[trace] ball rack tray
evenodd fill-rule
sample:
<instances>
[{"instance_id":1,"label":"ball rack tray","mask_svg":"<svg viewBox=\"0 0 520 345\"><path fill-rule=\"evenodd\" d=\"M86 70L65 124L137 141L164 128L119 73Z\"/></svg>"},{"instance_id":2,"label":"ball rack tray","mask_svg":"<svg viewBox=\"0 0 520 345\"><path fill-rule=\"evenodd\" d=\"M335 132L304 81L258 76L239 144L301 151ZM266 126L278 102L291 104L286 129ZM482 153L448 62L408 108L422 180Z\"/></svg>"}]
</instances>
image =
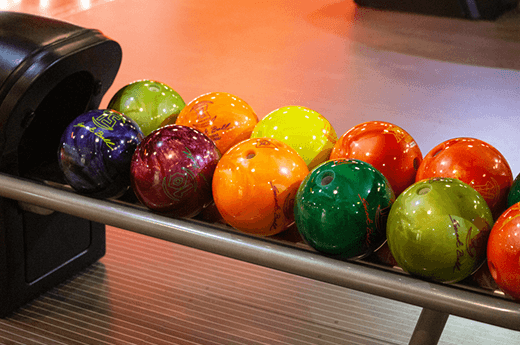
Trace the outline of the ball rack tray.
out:
<instances>
[{"instance_id":1,"label":"ball rack tray","mask_svg":"<svg viewBox=\"0 0 520 345\"><path fill-rule=\"evenodd\" d=\"M325 256L304 245L282 238L262 238L236 232L223 225L206 223L195 219L174 219L155 214L141 206L116 200L99 200L74 193L69 187L50 182L30 180L0 173L0 196L49 210L53 210L160 239L293 274L398 301L423 308L409 343L422 345L437 344L449 315L457 316L513 330L520 331L520 303L511 300L498 292L459 284L448 285L426 281L411 276L397 269L376 264L363 260L339 260Z\"/></svg>"}]
</instances>

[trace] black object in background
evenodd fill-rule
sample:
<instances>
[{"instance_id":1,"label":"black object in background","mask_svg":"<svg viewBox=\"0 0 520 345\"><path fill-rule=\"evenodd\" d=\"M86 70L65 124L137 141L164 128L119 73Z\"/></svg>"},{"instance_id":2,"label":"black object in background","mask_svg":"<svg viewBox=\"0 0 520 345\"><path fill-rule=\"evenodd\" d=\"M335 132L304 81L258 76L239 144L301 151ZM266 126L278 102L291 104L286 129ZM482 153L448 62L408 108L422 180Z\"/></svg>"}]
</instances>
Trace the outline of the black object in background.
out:
<instances>
[{"instance_id":1,"label":"black object in background","mask_svg":"<svg viewBox=\"0 0 520 345\"><path fill-rule=\"evenodd\" d=\"M518 0L354 0L358 5L362 6L388 10L419 13L421 14L448 17L455 17L459 18L491 20L495 19L504 13L517 7Z\"/></svg>"},{"instance_id":2,"label":"black object in background","mask_svg":"<svg viewBox=\"0 0 520 345\"><path fill-rule=\"evenodd\" d=\"M98 31L47 18L14 12L0 12L0 172L41 182L48 181L62 183L63 179L57 161L57 152L60 138L67 125L77 116L90 109L96 109L115 78L121 62L122 54L120 45ZM11 199L0 198L0 316L4 317L43 292L78 273L105 255L105 225L65 214L23 204Z\"/></svg>"}]
</instances>

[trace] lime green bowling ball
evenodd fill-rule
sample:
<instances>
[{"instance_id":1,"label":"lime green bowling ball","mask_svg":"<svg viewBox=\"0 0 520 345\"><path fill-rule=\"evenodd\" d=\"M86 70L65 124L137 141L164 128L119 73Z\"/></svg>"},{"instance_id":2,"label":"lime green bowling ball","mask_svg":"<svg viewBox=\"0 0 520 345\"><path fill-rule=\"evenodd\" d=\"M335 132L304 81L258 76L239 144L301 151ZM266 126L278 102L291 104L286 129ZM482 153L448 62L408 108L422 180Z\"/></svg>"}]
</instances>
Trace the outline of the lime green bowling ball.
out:
<instances>
[{"instance_id":1,"label":"lime green bowling ball","mask_svg":"<svg viewBox=\"0 0 520 345\"><path fill-rule=\"evenodd\" d=\"M185 102L177 92L167 85L161 82L149 80L140 80L131 83L118 90L109 103L107 108L115 110L124 114L136 122L145 136L161 126L163 122L173 123L181 111L185 106Z\"/></svg>"},{"instance_id":2,"label":"lime green bowling ball","mask_svg":"<svg viewBox=\"0 0 520 345\"><path fill-rule=\"evenodd\" d=\"M342 259L366 257L383 244L386 239L386 219L391 206L395 199L394 194L387 179L371 165L360 160L340 158L335 160L330 160L318 166L304 179L299 188L295 200L294 210L296 227L303 238L310 246L322 253Z\"/></svg>"},{"instance_id":3,"label":"lime green bowling ball","mask_svg":"<svg viewBox=\"0 0 520 345\"><path fill-rule=\"evenodd\" d=\"M493 223L493 219L491 211L484 199L477 191L467 184L452 178L434 178L420 181L407 188L396 200L390 211L387 224L387 234L388 244L391 252L400 267L411 274L429 280L446 283L452 283L460 281L472 274L482 265L485 259L487 242Z\"/></svg>"},{"instance_id":4,"label":"lime green bowling ball","mask_svg":"<svg viewBox=\"0 0 520 345\"><path fill-rule=\"evenodd\" d=\"M277 139L291 146L305 161L309 169L312 169L321 163L329 159L330 154L338 138L334 129L328 120L320 114L313 110L302 106L286 106L273 111L260 120L252 132L251 138L259 138L264 137Z\"/></svg>"}]
</instances>

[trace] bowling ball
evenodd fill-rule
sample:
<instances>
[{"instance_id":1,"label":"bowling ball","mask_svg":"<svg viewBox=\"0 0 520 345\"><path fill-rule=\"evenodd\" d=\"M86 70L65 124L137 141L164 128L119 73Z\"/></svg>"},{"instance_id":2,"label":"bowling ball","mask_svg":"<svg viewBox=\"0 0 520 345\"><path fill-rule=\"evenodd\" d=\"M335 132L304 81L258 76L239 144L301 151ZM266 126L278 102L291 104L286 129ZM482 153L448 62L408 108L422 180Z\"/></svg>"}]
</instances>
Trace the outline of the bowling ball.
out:
<instances>
[{"instance_id":1,"label":"bowling ball","mask_svg":"<svg viewBox=\"0 0 520 345\"><path fill-rule=\"evenodd\" d=\"M315 168L304 180L299 187L294 206L295 222L299 232L308 244L320 252L345 259L366 256L382 245L386 239L386 219L391 206L395 199L394 194L386 178L371 165L362 161L353 159L338 159L325 162Z\"/></svg>"},{"instance_id":2,"label":"bowling ball","mask_svg":"<svg viewBox=\"0 0 520 345\"><path fill-rule=\"evenodd\" d=\"M383 265L393 267L397 267L399 266L397 262L393 256L389 248L388 243L389 242L385 242L381 247L376 250L370 258L372 260Z\"/></svg>"},{"instance_id":3,"label":"bowling ball","mask_svg":"<svg viewBox=\"0 0 520 345\"><path fill-rule=\"evenodd\" d=\"M68 125L61 137L58 152L58 162L66 180L75 191L94 197L107 198L122 196L130 185L130 167L132 156L143 136L137 124L132 120L118 112L111 110L92 110L79 116Z\"/></svg>"},{"instance_id":4,"label":"bowling ball","mask_svg":"<svg viewBox=\"0 0 520 345\"><path fill-rule=\"evenodd\" d=\"M199 219L207 223L217 224L221 224L225 225L227 224L220 214L214 202L214 200L212 203L204 208L197 217L197 219Z\"/></svg>"},{"instance_id":5,"label":"bowling ball","mask_svg":"<svg viewBox=\"0 0 520 345\"><path fill-rule=\"evenodd\" d=\"M337 140L337 136L335 131L330 122L317 112L308 108L300 106L286 106L273 111L264 117L255 127L251 136L253 138L259 138L264 137L277 139L289 145L304 159L310 170L326 160L328 160L332 149Z\"/></svg>"},{"instance_id":6,"label":"bowling ball","mask_svg":"<svg viewBox=\"0 0 520 345\"><path fill-rule=\"evenodd\" d=\"M520 204L516 203L505 211L497 220L491 231L488 242L487 249L488 266L491 274L496 283L503 292L517 300L520 300Z\"/></svg>"},{"instance_id":7,"label":"bowling ball","mask_svg":"<svg viewBox=\"0 0 520 345\"><path fill-rule=\"evenodd\" d=\"M508 195L507 204L508 208L515 204L515 203L520 202L520 174L518 174L516 178L514 180Z\"/></svg>"},{"instance_id":8,"label":"bowling ball","mask_svg":"<svg viewBox=\"0 0 520 345\"><path fill-rule=\"evenodd\" d=\"M512 171L504 156L492 146L480 140L472 138L456 138L445 141L433 148L424 158L417 172L416 181L436 177L446 177L458 179L476 189L484 198L492 212L495 220L507 207L507 197L513 181Z\"/></svg>"},{"instance_id":9,"label":"bowling ball","mask_svg":"<svg viewBox=\"0 0 520 345\"><path fill-rule=\"evenodd\" d=\"M472 286L476 286L483 289L492 291L499 290L499 288L491 274L489 268L487 260L478 270L469 277L462 281L461 283ZM488 243L489 245L489 238Z\"/></svg>"},{"instance_id":10,"label":"bowling ball","mask_svg":"<svg viewBox=\"0 0 520 345\"><path fill-rule=\"evenodd\" d=\"M416 172L423 158L421 151L419 147L411 135L401 128L393 124L379 121L370 121L354 126L341 136L334 146L329 159L344 158L349 158L358 159L367 162L382 173L388 180L396 196L402 193L404 190L415 182Z\"/></svg>"},{"instance_id":11,"label":"bowling ball","mask_svg":"<svg viewBox=\"0 0 520 345\"><path fill-rule=\"evenodd\" d=\"M404 191L396 200L390 211L387 224L387 237L389 248L398 265L406 271L414 275L427 279L439 282L452 283L460 281L472 274L482 265L486 257L486 244L493 222L492 214L483 197L469 185L452 178L432 178L415 183Z\"/></svg>"},{"instance_id":12,"label":"bowling ball","mask_svg":"<svg viewBox=\"0 0 520 345\"><path fill-rule=\"evenodd\" d=\"M192 217L200 213L203 208L211 204L212 200L211 186L213 174L221 155L214 143L204 134L190 127L175 125L167 125L154 131L143 140L135 151L131 164L131 183L136 196L140 202L153 211L172 217Z\"/></svg>"},{"instance_id":13,"label":"bowling ball","mask_svg":"<svg viewBox=\"0 0 520 345\"><path fill-rule=\"evenodd\" d=\"M234 145L244 140L249 139L254 127L258 122L258 117L251 107L242 99L232 94L221 92L214 92L199 96L190 102L181 112L175 122L175 124L188 126L196 129L204 133L215 142L222 154Z\"/></svg>"},{"instance_id":14,"label":"bowling ball","mask_svg":"<svg viewBox=\"0 0 520 345\"><path fill-rule=\"evenodd\" d=\"M223 155L216 168L213 180L213 193L215 204L224 221L236 229L246 233L264 236L274 235L285 230L294 222L293 205L297 190L301 182L309 172L307 166L303 160L291 147L276 139L260 138L252 138L243 141L234 146Z\"/></svg>"},{"instance_id":15,"label":"bowling ball","mask_svg":"<svg viewBox=\"0 0 520 345\"><path fill-rule=\"evenodd\" d=\"M179 94L169 86L161 82L150 80L139 80L131 83L119 89L109 102L108 108L118 111L133 119L139 126L145 136L161 126L164 121L168 120L174 122L181 110L185 107L185 103Z\"/></svg>"}]
</instances>

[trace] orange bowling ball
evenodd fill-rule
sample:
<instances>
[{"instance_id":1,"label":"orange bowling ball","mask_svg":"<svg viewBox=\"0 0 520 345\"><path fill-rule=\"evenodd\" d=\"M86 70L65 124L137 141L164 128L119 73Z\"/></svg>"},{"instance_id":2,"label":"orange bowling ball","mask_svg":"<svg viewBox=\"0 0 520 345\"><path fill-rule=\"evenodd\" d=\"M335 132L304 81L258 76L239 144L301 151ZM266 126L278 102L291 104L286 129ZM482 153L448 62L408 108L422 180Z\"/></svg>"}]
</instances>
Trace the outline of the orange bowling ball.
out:
<instances>
[{"instance_id":1,"label":"orange bowling ball","mask_svg":"<svg viewBox=\"0 0 520 345\"><path fill-rule=\"evenodd\" d=\"M481 140L472 138L455 138L443 142L432 149L424 158L417 172L416 181L437 177L447 177L457 179L469 185L478 191L485 200L492 212L495 220L506 210L509 191L513 183L513 175L510 167L506 159L496 148Z\"/></svg>"},{"instance_id":2,"label":"orange bowling ball","mask_svg":"<svg viewBox=\"0 0 520 345\"><path fill-rule=\"evenodd\" d=\"M182 125L194 128L202 132L214 141L219 150L223 154L234 145L246 139L249 139L255 126L259 121L257 116L249 104L240 98L231 94L222 92L213 92L197 97L185 106L176 119L175 124Z\"/></svg>"},{"instance_id":3,"label":"orange bowling ball","mask_svg":"<svg viewBox=\"0 0 520 345\"><path fill-rule=\"evenodd\" d=\"M309 172L307 165L294 149L279 140L270 138L251 138L236 145L224 154L218 164L213 176L213 195L215 204L226 223L238 230L247 233L264 236L274 235L288 229L294 222L294 200L299 186Z\"/></svg>"},{"instance_id":4,"label":"orange bowling ball","mask_svg":"<svg viewBox=\"0 0 520 345\"><path fill-rule=\"evenodd\" d=\"M411 135L401 128L393 124L379 121L370 121L354 126L341 136L333 148L330 159L347 158L359 159L370 164L384 175L388 180L396 196L396 197L408 187L414 183L417 170L423 158L421 151L419 147Z\"/></svg>"}]
</instances>

